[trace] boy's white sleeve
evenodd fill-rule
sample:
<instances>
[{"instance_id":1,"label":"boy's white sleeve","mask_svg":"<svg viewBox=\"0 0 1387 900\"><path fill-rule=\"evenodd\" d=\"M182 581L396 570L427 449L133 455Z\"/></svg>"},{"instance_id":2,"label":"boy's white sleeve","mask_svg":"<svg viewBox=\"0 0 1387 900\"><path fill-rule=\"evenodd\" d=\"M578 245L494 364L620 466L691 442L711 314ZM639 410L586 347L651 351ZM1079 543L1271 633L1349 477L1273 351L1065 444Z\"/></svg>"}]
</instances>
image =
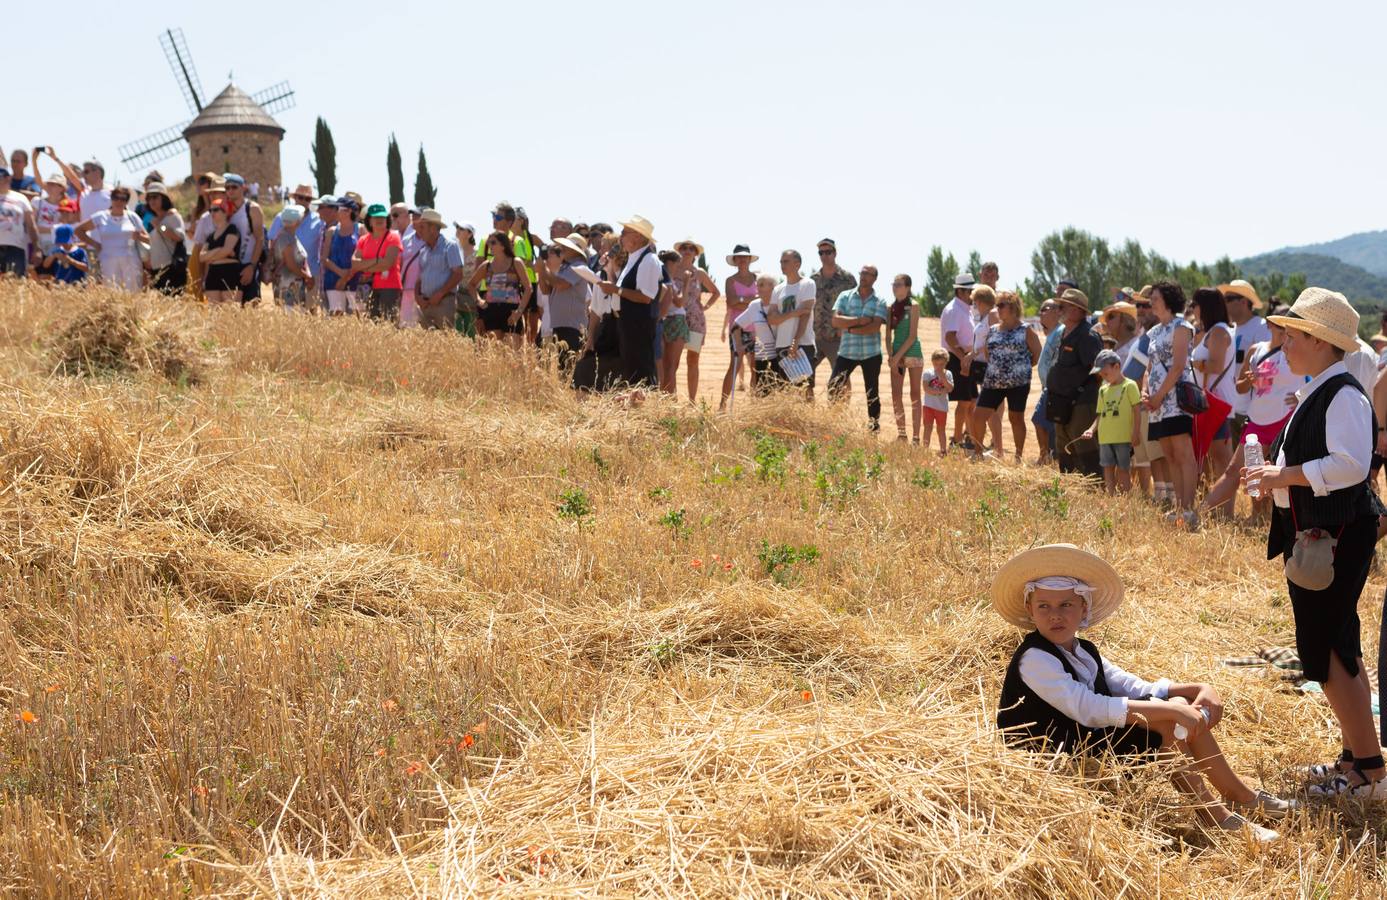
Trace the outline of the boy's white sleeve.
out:
<instances>
[{"instance_id":1,"label":"boy's white sleeve","mask_svg":"<svg viewBox=\"0 0 1387 900\"><path fill-rule=\"evenodd\" d=\"M1043 650L1033 648L1026 651L1021 660L1020 673L1023 683L1041 699L1067 717L1084 726L1092 728L1120 727L1126 724L1127 710L1126 696L1102 696L1071 676L1055 656ZM1109 688L1118 693L1109 680ZM1109 668L1105 662L1105 674Z\"/></svg>"}]
</instances>

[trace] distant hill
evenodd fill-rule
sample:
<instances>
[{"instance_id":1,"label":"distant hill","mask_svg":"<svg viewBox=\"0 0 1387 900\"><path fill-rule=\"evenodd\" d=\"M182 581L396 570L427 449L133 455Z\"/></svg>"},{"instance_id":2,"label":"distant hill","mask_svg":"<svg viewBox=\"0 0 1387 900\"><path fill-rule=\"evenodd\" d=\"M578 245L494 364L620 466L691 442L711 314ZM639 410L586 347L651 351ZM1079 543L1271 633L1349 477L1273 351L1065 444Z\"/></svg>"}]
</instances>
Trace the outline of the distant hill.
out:
<instances>
[{"instance_id":1,"label":"distant hill","mask_svg":"<svg viewBox=\"0 0 1387 900\"><path fill-rule=\"evenodd\" d=\"M1387 279L1356 265L1349 264L1334 257L1318 253L1287 251L1276 251L1236 261L1244 275L1262 277L1275 272L1287 275L1303 272L1309 284L1325 287L1341 292L1361 306L1363 301L1372 301L1378 304L1387 304ZM1378 232L1385 236L1387 232Z\"/></svg>"},{"instance_id":2,"label":"distant hill","mask_svg":"<svg viewBox=\"0 0 1387 900\"><path fill-rule=\"evenodd\" d=\"M1307 253L1333 257L1351 265L1357 266L1377 276L1387 277L1387 230L1357 233L1325 243L1283 248L1274 253Z\"/></svg>"}]
</instances>

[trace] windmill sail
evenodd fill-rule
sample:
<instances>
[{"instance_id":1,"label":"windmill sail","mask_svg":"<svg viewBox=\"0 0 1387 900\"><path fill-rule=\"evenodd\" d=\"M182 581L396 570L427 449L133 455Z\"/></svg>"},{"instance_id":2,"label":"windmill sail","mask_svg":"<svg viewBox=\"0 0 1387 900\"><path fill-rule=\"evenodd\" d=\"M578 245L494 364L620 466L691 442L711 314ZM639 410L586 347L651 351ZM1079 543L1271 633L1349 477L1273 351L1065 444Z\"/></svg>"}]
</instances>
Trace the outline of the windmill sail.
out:
<instances>
[{"instance_id":1,"label":"windmill sail","mask_svg":"<svg viewBox=\"0 0 1387 900\"><path fill-rule=\"evenodd\" d=\"M119 150L122 163L134 169L153 164L184 152L188 146L182 134L188 123L183 123L121 146Z\"/></svg>"},{"instance_id":2,"label":"windmill sail","mask_svg":"<svg viewBox=\"0 0 1387 900\"><path fill-rule=\"evenodd\" d=\"M295 93L286 80L277 84L251 95L251 99L268 113L271 114L292 108L296 105Z\"/></svg>"},{"instance_id":3,"label":"windmill sail","mask_svg":"<svg viewBox=\"0 0 1387 900\"><path fill-rule=\"evenodd\" d=\"M203 94L198 75L181 29L167 29L160 36L160 42L175 78L188 105L190 113L195 115L203 109L202 99Z\"/></svg>"}]
</instances>

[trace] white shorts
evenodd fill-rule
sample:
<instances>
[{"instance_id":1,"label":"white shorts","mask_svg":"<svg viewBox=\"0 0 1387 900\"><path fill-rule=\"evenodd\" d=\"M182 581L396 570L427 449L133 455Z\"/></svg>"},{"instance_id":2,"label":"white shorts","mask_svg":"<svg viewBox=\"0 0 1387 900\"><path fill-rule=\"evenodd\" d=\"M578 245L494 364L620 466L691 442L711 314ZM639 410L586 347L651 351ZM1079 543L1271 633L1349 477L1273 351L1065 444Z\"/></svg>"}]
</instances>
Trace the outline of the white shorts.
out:
<instances>
[{"instance_id":1,"label":"white shorts","mask_svg":"<svg viewBox=\"0 0 1387 900\"><path fill-rule=\"evenodd\" d=\"M704 333L690 331L685 343L685 350L696 353L701 351L705 335Z\"/></svg>"},{"instance_id":2,"label":"white shorts","mask_svg":"<svg viewBox=\"0 0 1387 900\"><path fill-rule=\"evenodd\" d=\"M141 261L138 256L113 257L101 260L101 276L104 283L118 287L129 292L139 292L143 286L143 269Z\"/></svg>"},{"instance_id":3,"label":"white shorts","mask_svg":"<svg viewBox=\"0 0 1387 900\"><path fill-rule=\"evenodd\" d=\"M337 290L329 290L324 293L326 293L329 311L335 313L344 313L347 311L349 294L354 298L354 292L350 292Z\"/></svg>"}]
</instances>

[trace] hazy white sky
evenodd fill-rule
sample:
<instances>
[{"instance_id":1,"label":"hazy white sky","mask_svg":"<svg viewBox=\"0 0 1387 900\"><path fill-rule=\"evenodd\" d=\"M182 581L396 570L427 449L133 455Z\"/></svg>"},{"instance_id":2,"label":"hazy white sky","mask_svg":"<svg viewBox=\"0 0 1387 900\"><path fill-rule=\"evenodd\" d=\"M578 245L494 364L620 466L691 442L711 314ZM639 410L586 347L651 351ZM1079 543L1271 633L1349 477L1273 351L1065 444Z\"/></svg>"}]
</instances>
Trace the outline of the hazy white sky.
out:
<instances>
[{"instance_id":1,"label":"hazy white sky","mask_svg":"<svg viewBox=\"0 0 1387 900\"><path fill-rule=\"evenodd\" d=\"M718 275L733 242L747 242L773 267L779 249L797 247L810 261L818 237L835 236L843 264L910 272L920 285L929 246L938 243L962 257L972 248L1000 262L1004 286L1026 277L1033 245L1047 232L1071 224L1115 240L1130 237L1179 260L1236 256L1383 227L1384 143L1382 36L1387 33L1387 2L937 2L707 0L640 4L588 2L474 3L336 0L330 3L124 4L78 0L65 6L85 27L60 39L6 42L12 94L0 135L4 148L50 143L71 161L96 154L122 181L140 180L117 162L117 145L189 118L156 39L163 27L182 26L209 99L225 86L228 70L248 93L288 78L298 92L298 108L281 114L285 183L307 181L314 116L326 118L338 143L339 188L384 200L386 142L392 130L402 145L409 196L419 143L424 144L444 215L488 224L487 209L502 198L527 207L540 234L554 216L613 222L634 211L651 219L662 244L690 235L706 245ZM187 154L158 165L169 178L188 174Z\"/></svg>"}]
</instances>

